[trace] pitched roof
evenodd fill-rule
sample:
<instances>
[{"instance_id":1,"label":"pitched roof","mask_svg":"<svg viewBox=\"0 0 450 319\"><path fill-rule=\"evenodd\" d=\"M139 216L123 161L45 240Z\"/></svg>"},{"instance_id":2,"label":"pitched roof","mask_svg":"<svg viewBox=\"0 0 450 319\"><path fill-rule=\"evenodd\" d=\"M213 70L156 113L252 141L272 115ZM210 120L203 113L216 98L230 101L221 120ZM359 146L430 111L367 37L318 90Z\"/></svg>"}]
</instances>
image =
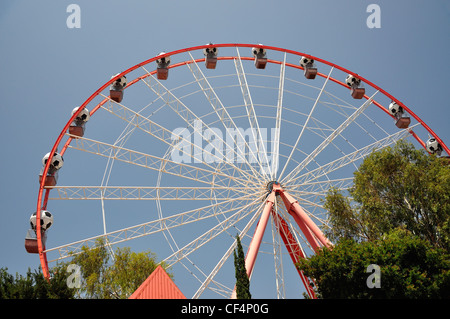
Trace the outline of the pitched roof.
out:
<instances>
[{"instance_id":1,"label":"pitched roof","mask_svg":"<svg viewBox=\"0 0 450 319\"><path fill-rule=\"evenodd\" d=\"M163 268L159 265L141 285L128 299L187 299L184 295L170 278Z\"/></svg>"}]
</instances>

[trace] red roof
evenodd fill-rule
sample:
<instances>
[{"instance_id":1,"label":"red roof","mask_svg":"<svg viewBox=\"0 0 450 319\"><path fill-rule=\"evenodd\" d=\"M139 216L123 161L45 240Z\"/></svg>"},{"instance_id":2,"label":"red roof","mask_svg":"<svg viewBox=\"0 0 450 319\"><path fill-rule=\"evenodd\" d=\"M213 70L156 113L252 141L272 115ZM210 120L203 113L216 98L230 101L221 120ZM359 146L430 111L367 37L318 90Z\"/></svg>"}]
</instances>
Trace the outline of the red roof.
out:
<instances>
[{"instance_id":1,"label":"red roof","mask_svg":"<svg viewBox=\"0 0 450 319\"><path fill-rule=\"evenodd\" d=\"M162 267L159 265L151 274L141 285L128 299L187 299L171 279Z\"/></svg>"}]
</instances>

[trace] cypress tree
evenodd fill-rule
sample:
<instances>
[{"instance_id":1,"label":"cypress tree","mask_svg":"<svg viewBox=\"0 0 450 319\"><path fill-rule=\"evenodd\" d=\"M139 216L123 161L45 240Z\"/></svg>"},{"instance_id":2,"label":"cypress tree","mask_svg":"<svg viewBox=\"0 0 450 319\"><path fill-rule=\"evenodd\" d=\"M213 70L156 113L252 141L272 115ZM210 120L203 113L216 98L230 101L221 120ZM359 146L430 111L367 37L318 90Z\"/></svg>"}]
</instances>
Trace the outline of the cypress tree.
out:
<instances>
[{"instance_id":1,"label":"cypress tree","mask_svg":"<svg viewBox=\"0 0 450 319\"><path fill-rule=\"evenodd\" d=\"M234 252L235 278L236 276L236 295L237 299L251 299L249 278L248 278L245 266L245 258L242 246L238 235L236 235L237 248Z\"/></svg>"}]
</instances>

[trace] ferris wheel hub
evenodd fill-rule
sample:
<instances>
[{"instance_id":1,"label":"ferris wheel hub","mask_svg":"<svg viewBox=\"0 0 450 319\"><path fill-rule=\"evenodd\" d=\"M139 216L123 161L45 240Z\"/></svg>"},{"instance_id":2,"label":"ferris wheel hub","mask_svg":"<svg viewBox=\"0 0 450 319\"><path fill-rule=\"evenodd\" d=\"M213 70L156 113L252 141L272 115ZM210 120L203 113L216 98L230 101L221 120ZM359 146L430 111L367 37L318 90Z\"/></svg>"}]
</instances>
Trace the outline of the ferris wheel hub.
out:
<instances>
[{"instance_id":1,"label":"ferris wheel hub","mask_svg":"<svg viewBox=\"0 0 450 319\"><path fill-rule=\"evenodd\" d=\"M273 180L275 181L272 181L268 182L267 187L268 192L271 193L274 189L277 192L282 190L281 184L277 181Z\"/></svg>"}]
</instances>

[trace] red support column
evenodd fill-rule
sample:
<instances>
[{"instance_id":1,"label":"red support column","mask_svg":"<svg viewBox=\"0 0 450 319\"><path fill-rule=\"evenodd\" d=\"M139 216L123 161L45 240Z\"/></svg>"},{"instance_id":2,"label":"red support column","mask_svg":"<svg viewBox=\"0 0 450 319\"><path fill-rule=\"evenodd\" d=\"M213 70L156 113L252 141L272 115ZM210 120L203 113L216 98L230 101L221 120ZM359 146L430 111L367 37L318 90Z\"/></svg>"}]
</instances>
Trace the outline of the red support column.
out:
<instances>
[{"instance_id":1,"label":"red support column","mask_svg":"<svg viewBox=\"0 0 450 319\"><path fill-rule=\"evenodd\" d=\"M272 191L266 200L265 206L264 208L256 229L249 247L245 261L245 265L248 277L251 278L252 273L261 242L267 225L267 223L275 201L275 193L276 192ZM232 299L236 299L236 287L235 287L232 294Z\"/></svg>"},{"instance_id":2,"label":"red support column","mask_svg":"<svg viewBox=\"0 0 450 319\"><path fill-rule=\"evenodd\" d=\"M288 209L289 212L293 217L297 224L300 228L302 232L303 233L310 244L314 251L316 251L321 247L310 229L306 224L299 216ZM286 207L289 205L285 203ZM283 200L284 202L284 197Z\"/></svg>"},{"instance_id":3,"label":"red support column","mask_svg":"<svg viewBox=\"0 0 450 319\"><path fill-rule=\"evenodd\" d=\"M248 277L251 278L251 276L259 249L262 240L268 221L269 217L273 207L275 199L275 192L272 192L268 197L263 211L259 222L254 235L250 244L246 258L246 262L245 263Z\"/></svg>"},{"instance_id":4,"label":"red support column","mask_svg":"<svg viewBox=\"0 0 450 319\"><path fill-rule=\"evenodd\" d=\"M312 221L295 199L282 189L279 185L274 186L274 190L277 190L283 201L288 211L293 217L312 246L314 250L318 249L317 241L312 237L312 233L320 243L322 245L328 248L331 248L331 244L314 222ZM305 226L309 230L304 230Z\"/></svg>"}]
</instances>

